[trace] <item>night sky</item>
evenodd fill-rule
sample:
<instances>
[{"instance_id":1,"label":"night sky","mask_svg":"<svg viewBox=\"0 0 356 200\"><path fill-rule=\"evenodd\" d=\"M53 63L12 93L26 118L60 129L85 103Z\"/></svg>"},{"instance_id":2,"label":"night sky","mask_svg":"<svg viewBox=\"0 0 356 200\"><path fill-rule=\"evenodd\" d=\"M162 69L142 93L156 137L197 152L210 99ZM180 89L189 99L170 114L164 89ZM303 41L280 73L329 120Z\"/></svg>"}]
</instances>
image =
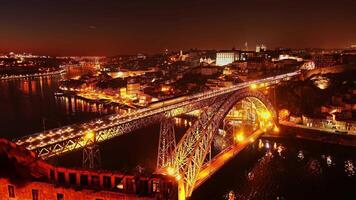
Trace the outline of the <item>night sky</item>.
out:
<instances>
[{"instance_id":1,"label":"night sky","mask_svg":"<svg viewBox=\"0 0 356 200\"><path fill-rule=\"evenodd\" d=\"M184 1L168 0L66 0L0 0L0 51L31 52L40 54L59 55L110 55L134 53L154 53L161 52L165 49L174 50L194 48L207 49L229 49L233 47L242 48L246 40L250 49L254 49L257 43L263 43L272 48L281 47L303 48L304 47L345 48L356 42L356 0L243 0L188 0Z\"/></svg>"}]
</instances>

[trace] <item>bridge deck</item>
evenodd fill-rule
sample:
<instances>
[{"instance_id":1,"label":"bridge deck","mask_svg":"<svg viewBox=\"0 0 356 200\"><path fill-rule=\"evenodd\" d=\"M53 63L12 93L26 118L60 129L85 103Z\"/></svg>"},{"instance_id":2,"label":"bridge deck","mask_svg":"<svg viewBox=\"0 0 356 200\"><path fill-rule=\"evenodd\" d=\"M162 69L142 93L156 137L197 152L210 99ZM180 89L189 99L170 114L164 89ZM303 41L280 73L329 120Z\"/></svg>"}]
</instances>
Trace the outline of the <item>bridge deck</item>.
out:
<instances>
[{"instance_id":1,"label":"bridge deck","mask_svg":"<svg viewBox=\"0 0 356 200\"><path fill-rule=\"evenodd\" d=\"M76 124L50 130L44 132L26 136L15 141L17 145L21 145L30 150L34 150L42 157L48 157L60 154L81 148L86 145L84 137L87 130L91 130L97 133L97 141L103 141L132 131L145 125L159 121L164 117L179 115L193 110L200 106L206 106L207 102L225 95L228 95L242 89L247 88L252 84L259 84L264 86L276 84L283 80L287 80L302 73L298 70L294 72L242 83L227 87L205 92L198 93L193 95L182 97L175 99L156 103L146 108L137 110L133 112L122 115L110 115L84 123Z\"/></svg>"}]
</instances>

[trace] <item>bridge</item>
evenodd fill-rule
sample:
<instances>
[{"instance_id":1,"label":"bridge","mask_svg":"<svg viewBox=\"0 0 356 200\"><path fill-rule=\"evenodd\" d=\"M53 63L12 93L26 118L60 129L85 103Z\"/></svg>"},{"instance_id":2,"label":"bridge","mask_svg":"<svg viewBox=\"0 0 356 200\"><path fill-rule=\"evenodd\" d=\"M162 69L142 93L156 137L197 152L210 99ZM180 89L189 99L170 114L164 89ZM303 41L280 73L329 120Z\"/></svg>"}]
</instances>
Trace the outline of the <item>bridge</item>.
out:
<instances>
[{"instance_id":1,"label":"bridge","mask_svg":"<svg viewBox=\"0 0 356 200\"><path fill-rule=\"evenodd\" d=\"M28 149L36 152L39 157L45 159L83 148L86 155L85 162L89 162L89 167L93 167L93 163L98 157L98 151L96 147L98 143L121 135L126 134L151 124L160 122L161 126L157 160L157 171L161 173L170 175L175 177L178 182L179 190L179 199L184 199L190 196L195 188L205 180L201 173L207 166L205 161L208 154L210 153L212 141L217 132L223 120L235 104L244 100L249 101L258 112L260 120L260 128L265 130L273 127L270 122L277 123L277 114L269 100L263 93L256 90L257 88L273 86L283 81L287 81L300 75L302 71L298 71L252 81L245 82L228 87L181 97L153 104L146 108L141 109L122 115L110 115L84 123L67 126L23 137L16 141L16 144L21 145ZM176 145L172 118L195 110L200 110L201 114ZM252 135L253 139L257 138L263 131L258 134Z\"/></svg>"}]
</instances>

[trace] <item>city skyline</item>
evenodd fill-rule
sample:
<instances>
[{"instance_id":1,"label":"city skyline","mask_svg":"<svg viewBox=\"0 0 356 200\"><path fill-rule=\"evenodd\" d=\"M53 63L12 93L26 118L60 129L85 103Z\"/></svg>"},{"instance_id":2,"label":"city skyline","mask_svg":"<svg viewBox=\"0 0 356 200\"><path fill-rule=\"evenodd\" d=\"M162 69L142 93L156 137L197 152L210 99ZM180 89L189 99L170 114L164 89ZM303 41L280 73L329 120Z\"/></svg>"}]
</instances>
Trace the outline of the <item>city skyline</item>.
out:
<instances>
[{"instance_id":1,"label":"city skyline","mask_svg":"<svg viewBox=\"0 0 356 200\"><path fill-rule=\"evenodd\" d=\"M148 2L132 1L108 1L92 2L79 0L70 3L66 2L20 1L4 2L1 9L0 20L2 27L0 34L0 51L31 52L38 54L61 55L109 55L141 53L154 53L161 52L165 49L174 50L195 48L204 49L220 49L243 48L246 41L250 50L254 50L256 44L264 44L271 48L281 47L302 48L345 48L356 42L356 27L352 25L356 18L353 14L353 9L356 5L354 1L347 0L333 1L308 1L288 2L277 0L267 2L258 0L246 2L236 1L172 1L168 2L160 1ZM15 9L17 16L13 15Z\"/></svg>"}]
</instances>

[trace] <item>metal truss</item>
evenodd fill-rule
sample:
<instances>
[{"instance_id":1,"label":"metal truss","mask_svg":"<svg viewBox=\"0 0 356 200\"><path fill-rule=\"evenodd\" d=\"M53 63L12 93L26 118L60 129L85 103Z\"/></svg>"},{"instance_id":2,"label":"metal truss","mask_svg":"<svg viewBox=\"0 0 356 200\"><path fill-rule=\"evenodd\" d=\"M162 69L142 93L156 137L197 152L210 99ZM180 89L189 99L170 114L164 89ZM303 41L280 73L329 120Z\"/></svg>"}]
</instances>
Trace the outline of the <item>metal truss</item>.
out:
<instances>
[{"instance_id":1,"label":"metal truss","mask_svg":"<svg viewBox=\"0 0 356 200\"><path fill-rule=\"evenodd\" d=\"M28 149L36 152L39 157L46 159L50 157L60 155L72 151L80 149L88 145L83 138L88 124L94 124L93 130L96 134L97 143L103 141L125 134L153 123L161 122L167 115L172 117L176 116L212 105L218 102L219 99L223 99L237 92L248 89L251 84L263 84L264 86L276 84L284 80L288 80L292 77L300 75L300 71L290 73L248 82L241 83L230 87L222 88L192 95L182 98L173 103L167 103L163 102L155 107L150 107L138 110L134 112L123 115L113 115L107 116L81 124L76 124L47 131L27 136L16 140L16 144L23 146ZM95 121L100 120L104 121L104 123L99 125L95 125ZM205 120L203 115L201 123Z\"/></svg>"},{"instance_id":2,"label":"metal truss","mask_svg":"<svg viewBox=\"0 0 356 200\"><path fill-rule=\"evenodd\" d=\"M82 167L86 169L97 169L101 167L101 158L100 154L99 145L98 145L94 143L84 147L83 152L83 163Z\"/></svg>"},{"instance_id":3,"label":"metal truss","mask_svg":"<svg viewBox=\"0 0 356 200\"><path fill-rule=\"evenodd\" d=\"M142 116L139 114L137 114L134 119L133 117L128 120L121 120L120 118L118 123L113 123L113 124L98 128L93 130L96 134L96 140L98 143L133 131L142 128L151 124L159 122L165 120L169 116L173 117L178 116L182 114L190 112L212 104L216 99L220 99L224 97L224 95L202 99L197 99L193 101L186 102L179 107L174 107L164 110L161 112L152 113L152 115L148 115ZM71 134L73 137L66 138L64 141L59 140L49 144L38 147L34 149L38 156L44 159L59 155L79 149L83 148L88 145L84 139L84 130L80 130L78 134Z\"/></svg>"},{"instance_id":4,"label":"metal truss","mask_svg":"<svg viewBox=\"0 0 356 200\"><path fill-rule=\"evenodd\" d=\"M264 105L264 108L269 110L273 119L276 119L276 113L267 98L261 93L257 91L241 90L229 96L227 100L222 102L217 102L215 103L205 110L191 128L187 131L178 144L176 149L173 155L172 162L170 166L174 168L175 172L181 177L180 183L181 187L179 190L183 190L186 197L190 197L195 187L195 183L198 175L204 163L205 158L211 149L211 144L215 134L218 130L221 123L230 110L235 104L243 99L248 98L253 99L254 103Z\"/></svg>"},{"instance_id":5,"label":"metal truss","mask_svg":"<svg viewBox=\"0 0 356 200\"><path fill-rule=\"evenodd\" d=\"M174 118L167 118L161 122L159 139L158 148L157 163L156 170L158 171L165 167L170 163L171 155L176 147L176 142L174 126Z\"/></svg>"},{"instance_id":6,"label":"metal truss","mask_svg":"<svg viewBox=\"0 0 356 200\"><path fill-rule=\"evenodd\" d=\"M99 145L97 145L96 134L95 132L91 132L92 135L86 135L85 138L87 145L85 145L83 150L82 167L86 169L96 169L100 168L101 164L101 158L100 154Z\"/></svg>"},{"instance_id":7,"label":"metal truss","mask_svg":"<svg viewBox=\"0 0 356 200\"><path fill-rule=\"evenodd\" d=\"M210 106L204 108L201 113L198 119L187 131L182 138L178 144L176 149L175 150L173 155L172 162L170 165L172 167L177 171L183 171L184 167L188 162L189 155L190 155L197 143L201 138L202 134L200 132L200 128L206 126L213 115L216 113L223 101L220 101L216 102Z\"/></svg>"}]
</instances>

